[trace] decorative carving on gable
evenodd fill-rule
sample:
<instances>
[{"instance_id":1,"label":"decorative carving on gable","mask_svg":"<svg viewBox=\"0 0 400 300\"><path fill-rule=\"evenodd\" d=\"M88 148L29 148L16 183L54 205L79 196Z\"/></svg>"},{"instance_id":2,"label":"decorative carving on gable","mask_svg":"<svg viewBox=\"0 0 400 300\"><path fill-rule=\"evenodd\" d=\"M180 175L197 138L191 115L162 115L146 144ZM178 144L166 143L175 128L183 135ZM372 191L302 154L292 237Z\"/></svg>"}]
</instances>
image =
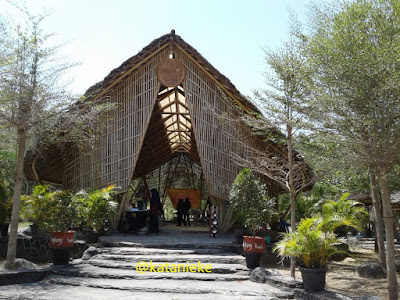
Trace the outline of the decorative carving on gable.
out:
<instances>
[{"instance_id":1,"label":"decorative carving on gable","mask_svg":"<svg viewBox=\"0 0 400 300\"><path fill-rule=\"evenodd\" d=\"M157 73L157 77L162 84L167 87L175 87L181 84L185 77L186 69L183 63L177 59L167 59L160 62L158 66Z\"/></svg>"}]
</instances>

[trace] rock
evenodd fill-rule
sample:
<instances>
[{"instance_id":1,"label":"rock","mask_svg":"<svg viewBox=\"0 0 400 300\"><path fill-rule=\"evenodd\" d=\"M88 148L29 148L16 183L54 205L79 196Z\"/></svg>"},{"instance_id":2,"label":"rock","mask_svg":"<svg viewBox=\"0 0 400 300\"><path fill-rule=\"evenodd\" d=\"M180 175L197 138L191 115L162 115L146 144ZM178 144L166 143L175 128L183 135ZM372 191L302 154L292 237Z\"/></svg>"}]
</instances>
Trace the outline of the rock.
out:
<instances>
[{"instance_id":1,"label":"rock","mask_svg":"<svg viewBox=\"0 0 400 300\"><path fill-rule=\"evenodd\" d=\"M347 240L347 244L352 248L356 248L359 244L359 242L357 238L355 237L348 237Z\"/></svg>"},{"instance_id":2,"label":"rock","mask_svg":"<svg viewBox=\"0 0 400 300\"><path fill-rule=\"evenodd\" d=\"M84 260L88 260L93 256L100 253L101 251L97 248L93 246L90 246L89 248L85 250L83 254L81 259Z\"/></svg>"},{"instance_id":3,"label":"rock","mask_svg":"<svg viewBox=\"0 0 400 300\"><path fill-rule=\"evenodd\" d=\"M281 274L279 271L275 270L269 270L271 271L267 270L266 271L267 273L268 271L267 276L269 275L276 276L280 276Z\"/></svg>"},{"instance_id":4,"label":"rock","mask_svg":"<svg viewBox=\"0 0 400 300\"><path fill-rule=\"evenodd\" d=\"M268 275L270 275L270 272L266 271L264 268L258 267L251 271L250 278L251 281L259 283L265 283L267 274Z\"/></svg>"},{"instance_id":5,"label":"rock","mask_svg":"<svg viewBox=\"0 0 400 300\"><path fill-rule=\"evenodd\" d=\"M334 261L342 261L348 257L349 255L349 246L347 243L343 242L344 243L336 243L334 244L336 248L341 252L338 253L336 253L330 258Z\"/></svg>"},{"instance_id":6,"label":"rock","mask_svg":"<svg viewBox=\"0 0 400 300\"><path fill-rule=\"evenodd\" d=\"M357 275L361 277L378 279L379 278L386 278L386 271L379 263L375 262L366 262L357 267L356 272Z\"/></svg>"},{"instance_id":7,"label":"rock","mask_svg":"<svg viewBox=\"0 0 400 300\"><path fill-rule=\"evenodd\" d=\"M344 259L343 262L348 264L352 264L356 262L356 260L355 259L351 257L348 257Z\"/></svg>"},{"instance_id":8,"label":"rock","mask_svg":"<svg viewBox=\"0 0 400 300\"><path fill-rule=\"evenodd\" d=\"M361 300L382 300L382 298L374 296L364 296L359 299Z\"/></svg>"},{"instance_id":9,"label":"rock","mask_svg":"<svg viewBox=\"0 0 400 300\"><path fill-rule=\"evenodd\" d=\"M37 265L25 259L21 258L17 258L15 261L15 269L33 269L37 268Z\"/></svg>"}]
</instances>

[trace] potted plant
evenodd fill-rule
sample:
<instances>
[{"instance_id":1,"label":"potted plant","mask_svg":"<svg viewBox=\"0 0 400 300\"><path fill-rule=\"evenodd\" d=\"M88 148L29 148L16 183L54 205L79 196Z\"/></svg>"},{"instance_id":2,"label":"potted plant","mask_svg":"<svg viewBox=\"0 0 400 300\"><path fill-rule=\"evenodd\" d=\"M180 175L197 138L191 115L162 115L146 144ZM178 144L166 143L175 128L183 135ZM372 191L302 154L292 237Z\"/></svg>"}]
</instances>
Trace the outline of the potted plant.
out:
<instances>
[{"instance_id":1,"label":"potted plant","mask_svg":"<svg viewBox=\"0 0 400 300\"><path fill-rule=\"evenodd\" d=\"M78 217L78 204L79 204L73 194L69 191L61 191L63 190L53 191L49 185L39 185L34 188L32 196L33 201L36 204L32 206L32 212L35 217L35 222L38 227L46 231L51 232L50 239L50 246L53 250L53 264L68 264L69 260L69 250L74 246L75 231L69 229L75 228L79 220Z\"/></svg>"},{"instance_id":2,"label":"potted plant","mask_svg":"<svg viewBox=\"0 0 400 300\"><path fill-rule=\"evenodd\" d=\"M284 235L283 239L276 243L274 250L278 251L279 255L286 257L294 256L302 261L303 265L299 268L302 274L304 288L307 290L311 290L316 291L324 289L326 280L326 266L331 256L340 251L336 244L342 242L333 232L323 230L323 219L319 216L315 216L317 217L302 219L299 224L296 232L288 233Z\"/></svg>"},{"instance_id":3,"label":"potted plant","mask_svg":"<svg viewBox=\"0 0 400 300\"><path fill-rule=\"evenodd\" d=\"M304 264L298 268L301 272L305 289L316 291L325 289L327 264L334 254L344 253L340 246L345 242L336 235L335 230L343 226L348 226L356 229L362 227L366 213L365 209L360 208L356 202L352 202L343 197L336 201L327 201L322 207L321 213L311 218L302 219L299 224L296 232L289 233L285 234L282 240L278 242L274 248L281 256L288 257L293 256L299 259Z\"/></svg>"},{"instance_id":4,"label":"potted plant","mask_svg":"<svg viewBox=\"0 0 400 300\"><path fill-rule=\"evenodd\" d=\"M77 198L80 203L79 208L79 214L82 221L83 219L85 239L87 243L93 243L97 242L99 235L103 232L108 232L112 219L114 218L117 212L117 204L112 199L112 194L115 188L115 184L105 188L88 191L81 191L76 194Z\"/></svg>"},{"instance_id":5,"label":"potted plant","mask_svg":"<svg viewBox=\"0 0 400 300\"><path fill-rule=\"evenodd\" d=\"M274 208L275 200L268 196L266 187L252 172L249 168L243 168L237 176L232 186L230 193L230 204L233 210L241 214L244 220L243 222L246 228L250 231L252 235L243 237L243 247L245 252L247 267L250 268L254 268L260 266L261 257L265 250L265 238L256 236L257 231L263 228L277 217Z\"/></svg>"},{"instance_id":6,"label":"potted plant","mask_svg":"<svg viewBox=\"0 0 400 300\"><path fill-rule=\"evenodd\" d=\"M43 198L51 196L50 186L46 185L36 185L33 189L31 195L21 195L21 209L24 220L25 219L32 222L30 226L31 236L32 238L37 239L46 238L46 231L38 226L38 221L40 224L40 220L44 220L45 217L44 212L41 208L41 203Z\"/></svg>"}]
</instances>

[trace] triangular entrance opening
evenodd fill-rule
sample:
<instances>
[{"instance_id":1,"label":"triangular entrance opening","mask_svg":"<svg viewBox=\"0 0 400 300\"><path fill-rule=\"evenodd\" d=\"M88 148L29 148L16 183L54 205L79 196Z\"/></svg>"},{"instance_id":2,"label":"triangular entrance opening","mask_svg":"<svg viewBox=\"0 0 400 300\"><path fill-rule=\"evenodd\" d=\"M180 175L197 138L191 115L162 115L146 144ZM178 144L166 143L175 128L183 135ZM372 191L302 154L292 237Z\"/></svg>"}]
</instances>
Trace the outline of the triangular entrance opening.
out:
<instances>
[{"instance_id":1,"label":"triangular entrance opening","mask_svg":"<svg viewBox=\"0 0 400 300\"><path fill-rule=\"evenodd\" d=\"M134 173L129 195L137 189L137 186L144 183L148 189L156 188L159 192L162 201L166 207L172 208L168 200L167 188L180 189L196 189L201 191L201 195L202 203L201 208L203 210L208 194L201 166L199 154L197 148L190 114L183 87L179 86L170 88L162 86L157 95L157 100L154 106L148 127L143 142ZM171 212L169 212L169 219L171 219Z\"/></svg>"},{"instance_id":2,"label":"triangular entrance opening","mask_svg":"<svg viewBox=\"0 0 400 300\"><path fill-rule=\"evenodd\" d=\"M200 161L188 106L185 97L184 89L180 86L172 88L167 88L162 86L157 96L157 100L154 106L150 121L138 159L133 178L139 178L149 173L170 160L180 154L184 154L200 165Z\"/></svg>"}]
</instances>

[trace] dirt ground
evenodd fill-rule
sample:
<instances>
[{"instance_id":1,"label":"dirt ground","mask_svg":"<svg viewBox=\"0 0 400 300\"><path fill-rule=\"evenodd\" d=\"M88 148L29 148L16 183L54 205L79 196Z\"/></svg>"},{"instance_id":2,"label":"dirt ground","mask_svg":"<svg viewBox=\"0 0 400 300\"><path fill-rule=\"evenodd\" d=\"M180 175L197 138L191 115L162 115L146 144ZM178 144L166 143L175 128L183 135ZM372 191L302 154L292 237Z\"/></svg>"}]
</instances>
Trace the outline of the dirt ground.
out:
<instances>
[{"instance_id":1,"label":"dirt ground","mask_svg":"<svg viewBox=\"0 0 400 300\"><path fill-rule=\"evenodd\" d=\"M336 262L332 262L328 265L328 269L326 281L326 290L337 292L345 295L354 297L371 296L376 296L387 300L387 290L386 279L371 279L359 277L355 274L356 267L365 262L379 261L376 254L372 249L367 249L360 247L352 248L352 257L349 257L342 261ZM276 269L283 274L290 275L290 271L287 269ZM301 278L300 272L296 269L296 277ZM397 255L396 261L400 259L400 255ZM400 276L398 273L398 282L400 282Z\"/></svg>"}]
</instances>

